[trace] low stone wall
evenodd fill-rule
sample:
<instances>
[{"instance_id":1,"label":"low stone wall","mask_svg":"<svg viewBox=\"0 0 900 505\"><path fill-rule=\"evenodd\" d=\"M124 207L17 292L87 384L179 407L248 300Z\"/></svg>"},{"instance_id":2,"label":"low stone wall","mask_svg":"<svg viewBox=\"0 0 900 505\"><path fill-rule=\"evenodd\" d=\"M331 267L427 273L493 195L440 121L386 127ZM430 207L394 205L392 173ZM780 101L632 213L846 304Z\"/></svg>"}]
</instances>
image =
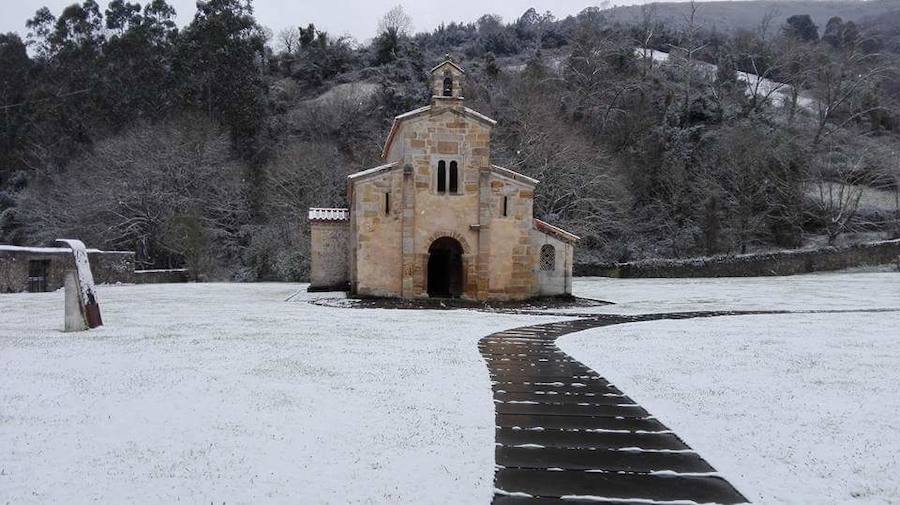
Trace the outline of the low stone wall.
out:
<instances>
[{"instance_id":1,"label":"low stone wall","mask_svg":"<svg viewBox=\"0 0 900 505\"><path fill-rule=\"evenodd\" d=\"M31 262L43 262L46 266L41 287L47 291L53 291L63 286L65 272L70 269L74 269L74 259L71 251L67 248L45 247L19 247L2 245L0 249L0 293L29 292L29 270ZM134 261L134 252L103 251L88 249L88 255L95 283L102 284L129 283L133 282Z\"/></svg>"},{"instance_id":2,"label":"low stone wall","mask_svg":"<svg viewBox=\"0 0 900 505\"><path fill-rule=\"evenodd\" d=\"M160 269L158 270L140 270L134 271L133 277L135 283L142 284L175 283L186 283L189 279L189 273L187 269Z\"/></svg>"},{"instance_id":3,"label":"low stone wall","mask_svg":"<svg viewBox=\"0 0 900 505\"><path fill-rule=\"evenodd\" d=\"M349 289L350 275L349 253L350 243L350 221L326 221L318 220L310 222L311 245L310 250L310 292L321 291L337 291Z\"/></svg>"},{"instance_id":4,"label":"low stone wall","mask_svg":"<svg viewBox=\"0 0 900 505\"><path fill-rule=\"evenodd\" d=\"M784 251L772 253L709 257L683 260L649 260L625 263L607 264L575 264L575 276L598 276L628 278L724 277L740 277L789 275L821 271L830 271L862 266L879 265L900 262L900 240L861 244L838 248L834 247L812 250Z\"/></svg>"},{"instance_id":5,"label":"low stone wall","mask_svg":"<svg viewBox=\"0 0 900 505\"><path fill-rule=\"evenodd\" d=\"M131 252L104 251L89 252L89 257L91 268L95 283L100 284L134 283L135 254Z\"/></svg>"}]
</instances>

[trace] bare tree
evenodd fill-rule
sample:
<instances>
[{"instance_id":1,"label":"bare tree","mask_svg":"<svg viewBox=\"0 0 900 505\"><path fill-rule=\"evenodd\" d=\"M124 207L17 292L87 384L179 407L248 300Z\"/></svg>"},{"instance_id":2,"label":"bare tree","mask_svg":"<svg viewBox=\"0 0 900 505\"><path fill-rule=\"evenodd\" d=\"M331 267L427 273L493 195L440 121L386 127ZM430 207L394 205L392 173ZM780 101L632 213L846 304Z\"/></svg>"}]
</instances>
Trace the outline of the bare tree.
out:
<instances>
[{"instance_id":1,"label":"bare tree","mask_svg":"<svg viewBox=\"0 0 900 505\"><path fill-rule=\"evenodd\" d=\"M511 137L499 140L497 144L512 143L515 147L513 152L501 153L499 161L513 169L542 180L541 191L535 195L535 214L565 225L576 231L587 235L600 236L621 231L627 206L624 184L617 175L609 157L567 124L557 113L552 101L546 99L546 90L542 88L529 88L523 84L511 96L510 110L516 119L505 132Z\"/></svg>"},{"instance_id":2,"label":"bare tree","mask_svg":"<svg viewBox=\"0 0 900 505\"><path fill-rule=\"evenodd\" d=\"M816 123L812 143L815 147L825 138L856 120L875 111L885 109L879 105L867 107L860 103L859 98L891 68L879 62L879 54L867 54L856 46L846 51L840 51L834 59L823 53L817 60L812 85L816 110ZM832 126L828 126L839 118L841 122Z\"/></svg>"},{"instance_id":3,"label":"bare tree","mask_svg":"<svg viewBox=\"0 0 900 505\"><path fill-rule=\"evenodd\" d=\"M300 47L299 38L299 30L296 28L284 28L277 33L277 41L281 50L287 54L292 54Z\"/></svg>"},{"instance_id":4,"label":"bare tree","mask_svg":"<svg viewBox=\"0 0 900 505\"><path fill-rule=\"evenodd\" d=\"M635 44L640 50L643 65L642 68L642 76L645 77L649 73L653 66L653 42L657 34L661 30L661 26L656 17L656 12L657 8L656 4L643 4L641 7L641 17L639 22L635 29L637 34Z\"/></svg>"},{"instance_id":5,"label":"bare tree","mask_svg":"<svg viewBox=\"0 0 900 505\"><path fill-rule=\"evenodd\" d=\"M578 33L571 44L572 50L564 68L564 76L567 98L594 121L599 132L613 126L618 118L626 114L622 101L633 91L638 90L644 85L643 80L629 77L609 62L632 62L634 57L633 46L617 37L599 33L590 27Z\"/></svg>"},{"instance_id":6,"label":"bare tree","mask_svg":"<svg viewBox=\"0 0 900 505\"><path fill-rule=\"evenodd\" d=\"M689 5L689 10L685 20L687 27L679 44L669 44L672 50L669 57L682 71L684 79L683 92L682 117L686 118L692 103L697 75L696 54L708 45L699 41L697 35L700 27L696 23L696 14L699 8L695 0L690 0ZM675 59L670 57L676 54L679 58Z\"/></svg>"},{"instance_id":7,"label":"bare tree","mask_svg":"<svg viewBox=\"0 0 900 505\"><path fill-rule=\"evenodd\" d=\"M393 33L399 36L409 35L412 29L412 18L407 14L402 6L398 4L387 12L380 20L378 24L378 34Z\"/></svg>"},{"instance_id":8,"label":"bare tree","mask_svg":"<svg viewBox=\"0 0 900 505\"><path fill-rule=\"evenodd\" d=\"M861 201L867 184L870 180L861 168L864 162L865 154L859 154L850 158L838 152L833 148L823 155L825 159L820 163L814 163L808 176L812 205L812 217L820 219L825 230L828 244L833 245L842 234L858 230L865 224L859 213Z\"/></svg>"},{"instance_id":9,"label":"bare tree","mask_svg":"<svg viewBox=\"0 0 900 505\"><path fill-rule=\"evenodd\" d=\"M92 152L74 161L66 171L56 174L29 187L21 202L31 236L40 241L48 241L61 236L76 236L95 246L136 250L138 261L159 266L187 266L197 273L214 274L219 263L226 261L247 210L241 181L247 169L232 157L228 135L202 117L175 118L161 124L144 124L97 144Z\"/></svg>"}]
</instances>

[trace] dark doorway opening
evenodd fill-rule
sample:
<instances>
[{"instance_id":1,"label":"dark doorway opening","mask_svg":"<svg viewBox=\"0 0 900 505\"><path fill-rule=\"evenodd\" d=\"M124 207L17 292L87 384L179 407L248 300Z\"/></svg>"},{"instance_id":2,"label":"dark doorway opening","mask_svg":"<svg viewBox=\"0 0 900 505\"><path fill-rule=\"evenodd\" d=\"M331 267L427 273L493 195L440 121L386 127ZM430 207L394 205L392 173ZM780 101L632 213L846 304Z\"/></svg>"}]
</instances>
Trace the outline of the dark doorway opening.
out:
<instances>
[{"instance_id":1,"label":"dark doorway opening","mask_svg":"<svg viewBox=\"0 0 900 505\"><path fill-rule=\"evenodd\" d=\"M27 287L29 292L44 292L48 291L48 285L47 281L50 265L50 260L30 260L28 264L28 270Z\"/></svg>"},{"instance_id":2,"label":"dark doorway opening","mask_svg":"<svg viewBox=\"0 0 900 505\"><path fill-rule=\"evenodd\" d=\"M456 240L449 237L441 237L433 242L429 249L427 289L429 296L436 297L455 298L461 296L463 289L463 263L462 259L463 251L461 244Z\"/></svg>"}]
</instances>

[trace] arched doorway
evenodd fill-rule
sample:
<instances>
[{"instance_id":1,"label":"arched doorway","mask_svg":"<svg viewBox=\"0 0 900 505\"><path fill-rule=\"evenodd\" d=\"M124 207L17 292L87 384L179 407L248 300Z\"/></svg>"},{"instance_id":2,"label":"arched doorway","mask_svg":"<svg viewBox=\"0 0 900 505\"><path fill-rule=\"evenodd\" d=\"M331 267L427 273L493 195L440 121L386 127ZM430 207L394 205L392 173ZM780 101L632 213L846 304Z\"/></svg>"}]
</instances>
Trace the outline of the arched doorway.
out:
<instances>
[{"instance_id":1,"label":"arched doorway","mask_svg":"<svg viewBox=\"0 0 900 505\"><path fill-rule=\"evenodd\" d=\"M430 246L427 270L427 291L430 297L459 297L463 290L463 248L457 240L449 237L442 237L435 240Z\"/></svg>"}]
</instances>

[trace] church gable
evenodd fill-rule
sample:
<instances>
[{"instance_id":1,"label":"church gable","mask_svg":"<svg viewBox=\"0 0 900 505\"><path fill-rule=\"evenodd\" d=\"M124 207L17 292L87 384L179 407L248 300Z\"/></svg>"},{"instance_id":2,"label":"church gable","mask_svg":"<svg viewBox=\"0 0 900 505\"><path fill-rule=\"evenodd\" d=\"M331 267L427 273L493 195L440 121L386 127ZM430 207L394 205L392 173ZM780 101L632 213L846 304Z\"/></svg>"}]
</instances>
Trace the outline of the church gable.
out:
<instances>
[{"instance_id":1,"label":"church gable","mask_svg":"<svg viewBox=\"0 0 900 505\"><path fill-rule=\"evenodd\" d=\"M403 158L407 148L421 149L427 147L424 143L428 136L428 129L445 130L437 133L462 133L469 128L480 128L485 135L489 135L491 128L495 125L496 121L473 110L465 107L440 107L428 106L396 117L385 144L382 155L385 160L396 161ZM453 117L443 117L449 115Z\"/></svg>"}]
</instances>

